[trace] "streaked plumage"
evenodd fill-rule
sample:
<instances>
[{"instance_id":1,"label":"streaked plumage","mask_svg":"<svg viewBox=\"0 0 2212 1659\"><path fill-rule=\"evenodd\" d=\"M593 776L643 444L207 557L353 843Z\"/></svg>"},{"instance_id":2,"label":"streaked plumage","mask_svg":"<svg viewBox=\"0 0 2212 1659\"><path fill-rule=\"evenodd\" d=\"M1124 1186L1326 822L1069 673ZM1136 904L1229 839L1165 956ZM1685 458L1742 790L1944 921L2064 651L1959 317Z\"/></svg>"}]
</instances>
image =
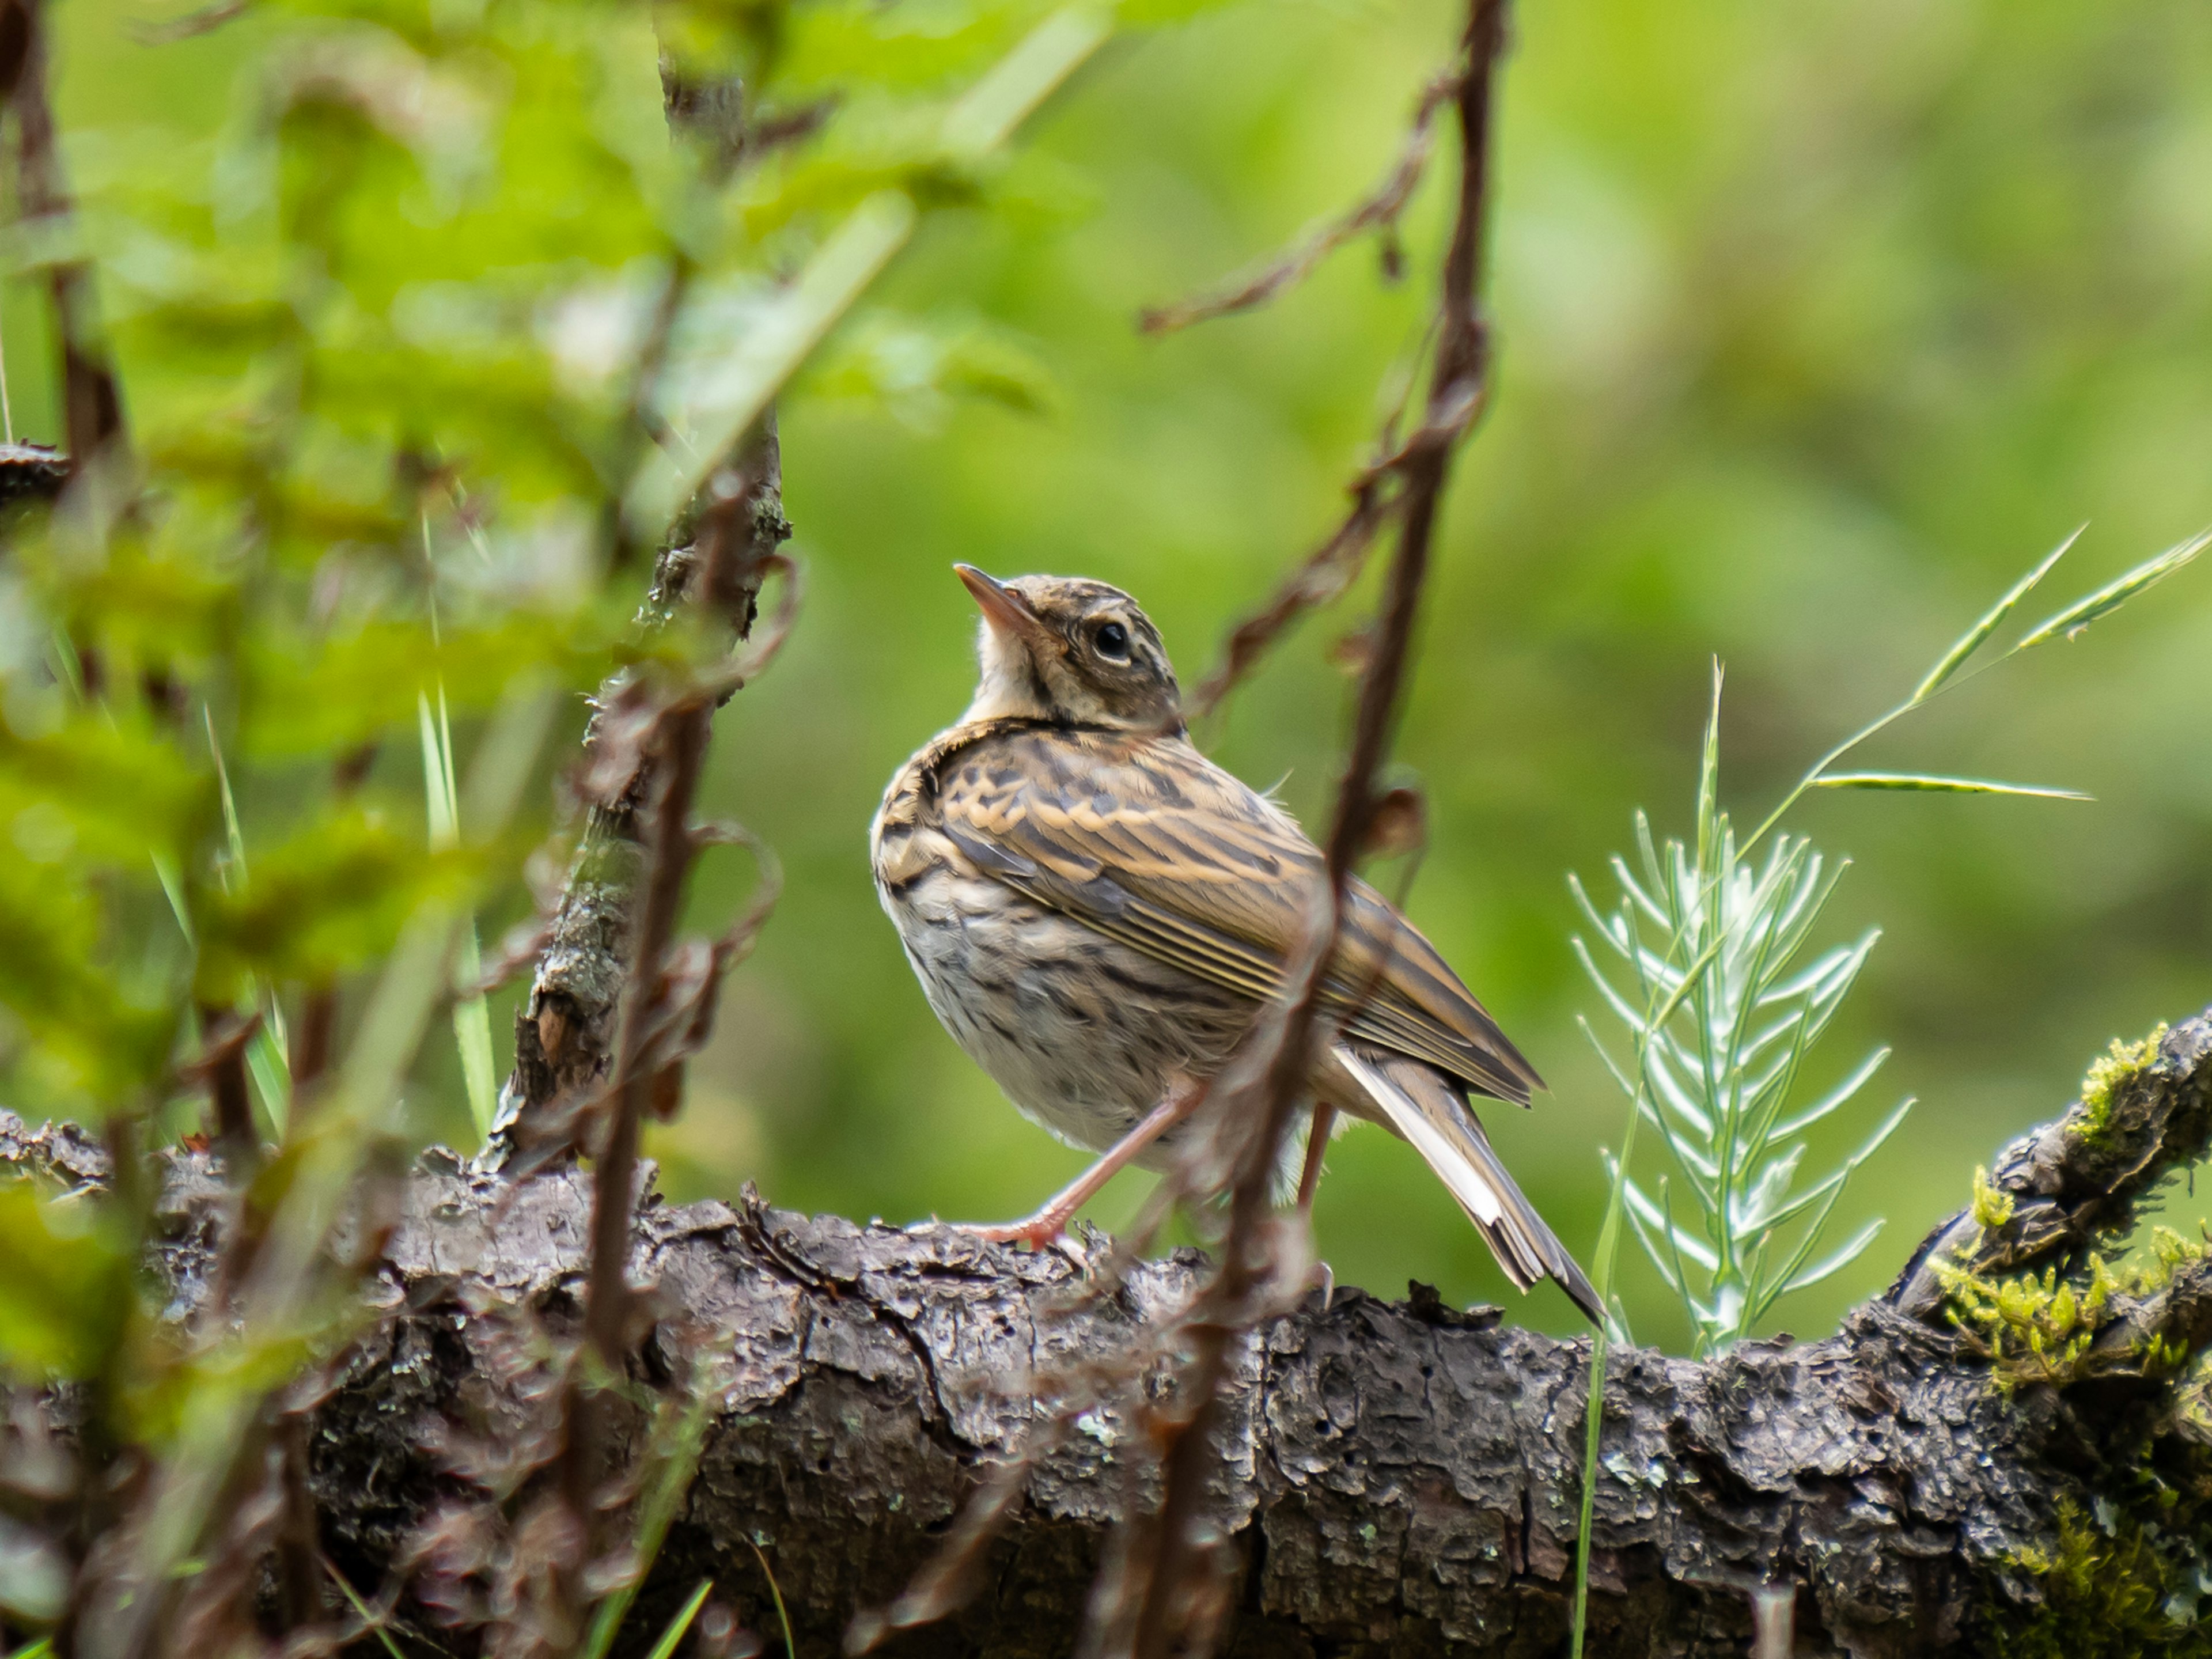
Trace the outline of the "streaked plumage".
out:
<instances>
[{"instance_id":1,"label":"streaked plumage","mask_svg":"<svg viewBox=\"0 0 2212 1659\"><path fill-rule=\"evenodd\" d=\"M999 586L963 570L985 611L981 686L965 718L920 751L890 782L871 836L876 884L933 1007L948 1030L1025 1114L1079 1146L1106 1151L1178 1085L1211 1075L1279 983L1324 866L1321 854L1284 811L1196 751L1183 732L1172 671L1157 631L1127 595L1103 584L1031 576ZM1426 939L1370 886L1355 883L1324 994L1346 1022L1341 1042L1311 1081L1317 1099L1407 1138L1444 1180L1520 1286L1553 1276L1595 1316L1589 1283L1500 1165L1465 1100L1473 1092L1525 1104L1540 1079ZM1136 1160L1163 1168L1175 1145L1172 1131Z\"/></svg>"}]
</instances>

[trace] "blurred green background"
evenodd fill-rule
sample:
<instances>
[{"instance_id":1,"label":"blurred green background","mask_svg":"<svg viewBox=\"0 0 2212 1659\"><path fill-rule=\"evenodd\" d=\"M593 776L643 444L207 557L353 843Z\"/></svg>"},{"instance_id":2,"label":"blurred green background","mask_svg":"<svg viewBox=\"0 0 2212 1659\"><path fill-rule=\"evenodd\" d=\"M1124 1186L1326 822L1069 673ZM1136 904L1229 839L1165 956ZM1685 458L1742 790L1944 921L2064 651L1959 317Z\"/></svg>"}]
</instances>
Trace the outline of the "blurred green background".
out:
<instances>
[{"instance_id":1,"label":"blurred green background","mask_svg":"<svg viewBox=\"0 0 2212 1659\"><path fill-rule=\"evenodd\" d=\"M1588 1254L1603 1201L1597 1146L1619 1140L1624 1109L1573 1027L1595 1003L1569 954L1571 868L1597 887L1639 804L1665 832L1686 822L1710 656L1727 662L1723 797L1753 817L1827 744L1899 696L1997 591L2083 519L2092 529L2048 589L2054 605L2212 520L2212 12L2193 2L1553 0L1520 8L1505 80L1492 300L1502 350L1494 409L1456 475L1399 761L1430 793L1432 838L1409 908L1552 1082L1533 1112L1491 1111L1492 1136L1572 1249ZM996 1218L1025 1212L1083 1162L1015 1115L929 1015L869 886L865 832L884 781L966 701L974 617L948 564L1097 575L1137 594L1194 683L1228 626L1331 526L1395 370L1418 343L1441 206L1433 179L1408 226L1411 279L1393 288L1358 249L1265 313L1155 342L1133 332L1135 309L1209 284L1371 186L1392 161L1418 88L1447 59L1458 15L1442 3L1248 3L1113 44L1038 119L1016 173L1021 212L932 220L885 297L969 313L995 351L1017 342L1050 378L1042 412L934 397L854 400L827 371L784 405L786 489L808 584L803 625L781 663L720 718L708 804L750 823L781 852L790 887L757 955L732 980L684 1120L653 1138L667 1188L687 1197L754 1182L775 1202L866 1216ZM1855 796L1816 799L1794 823L1854 863L1826 933L1887 933L1820 1057L1819 1082L1883 1042L1898 1051L1830 1151L1909 1091L1923 1103L1844 1202L1838 1228L1881 1212L1890 1229L1849 1275L1784 1305L1782 1325L1810 1334L1887 1277L2003 1140L2064 1105L2093 1054L2212 998L2212 562L2070 644L2013 663L1886 738L1867 762L2072 785L2095 805ZM1407 1147L1362 1129L1337 1143L1318 1207L1321 1249L1344 1282L1395 1295L1414 1276L1463 1301L1507 1297L1477 1237ZM64 119L78 129L218 120L252 20L183 45L149 45L140 8L78 0L62 6ZM1297 634L1202 738L1222 762L1321 822L1343 733L1348 687L1328 647L1364 616L1363 595ZM18 428L51 435L32 297L14 282L3 302ZM456 1139L466 1124L449 1048L422 1074L422 1132ZM1638 1261L1623 1286L1640 1339L1679 1344L1686 1327ZM728 913L748 877L734 859L710 866L696 898L702 925ZM1533 1325L1572 1329L1571 1307L1548 1287L1512 1310ZM1142 1200L1146 1175L1117 1181L1093 1212L1110 1229Z\"/></svg>"}]
</instances>

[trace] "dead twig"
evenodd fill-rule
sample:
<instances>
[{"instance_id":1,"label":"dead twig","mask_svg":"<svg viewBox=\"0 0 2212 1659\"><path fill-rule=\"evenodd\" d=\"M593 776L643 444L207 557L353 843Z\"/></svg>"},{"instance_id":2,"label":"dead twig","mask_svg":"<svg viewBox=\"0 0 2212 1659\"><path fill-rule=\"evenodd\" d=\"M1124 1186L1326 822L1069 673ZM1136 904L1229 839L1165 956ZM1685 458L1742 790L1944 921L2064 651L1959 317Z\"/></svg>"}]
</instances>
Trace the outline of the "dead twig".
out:
<instances>
[{"instance_id":1,"label":"dead twig","mask_svg":"<svg viewBox=\"0 0 2212 1659\"><path fill-rule=\"evenodd\" d=\"M1210 708L1296 616L1340 594L1357 574L1368 546L1394 518L1401 526L1378 624L1363 667L1358 708L1310 924L1285 982L1211 1084L1200 1132L1149 1201L1136 1233L1148 1238L1174 1205L1228 1193L1228 1222L1213 1269L1183 1313L1105 1366L1032 1379L1036 1396L1058 1395L1045 1420L1033 1426L1022 1450L970 1501L942 1548L890 1609L856 1620L846 1639L854 1652L952 1609L1022 1490L1029 1468L1095 1403L1143 1396L1142 1381L1166 1355L1182 1356L1166 1401L1142 1407L1162 1474L1162 1498L1149 1516L1133 1503L1095 1585L1079 1652L1100 1659L1149 1659L1209 1651L1232 1602L1225 1540L1207 1522L1204 1504L1218 1462L1214 1437L1232 1352L1249 1329L1294 1304L1307 1283L1311 1243L1300 1225L1274 1217L1272 1185L1303 1104L1312 1059L1345 1015L1326 994L1342 905L1357 860L1372 850L1412 850L1421 839L1418 797L1376 788L1397 714L1431 552L1437 504L1456 446L1479 418L1486 390L1489 343L1476 299L1487 201L1492 89L1504 42L1503 0L1472 0L1459 70L1434 82L1420 105L1407 155L1383 191L1257 281L1187 319L1261 302L1360 228L1394 221L1425 159L1433 114L1448 100L1457 111L1462 161L1457 209L1443 270L1431 368L1419 427L1401 441L1395 412L1377 443L1378 459L1353 480L1352 514L1263 611L1232 635L1225 662L1200 691L1199 707ZM1078 1307L1123 1280L1136 1248L1125 1240Z\"/></svg>"},{"instance_id":2,"label":"dead twig","mask_svg":"<svg viewBox=\"0 0 2212 1659\"><path fill-rule=\"evenodd\" d=\"M1377 190L1347 211L1308 234L1297 246L1243 282L1216 294L1171 306L1148 307L1139 313L1139 327L1148 334L1163 334L1258 307L1304 280L1333 252L1369 230L1379 230L1384 236L1382 260L1385 274L1394 281L1402 273L1403 257L1395 238L1395 228L1423 173L1433 148L1434 115L1459 92L1459 75L1438 76L1425 91L1417 106L1399 161Z\"/></svg>"},{"instance_id":3,"label":"dead twig","mask_svg":"<svg viewBox=\"0 0 2212 1659\"><path fill-rule=\"evenodd\" d=\"M572 1364L565 1393L566 1435L558 1480L574 1534L595 1556L602 1483L611 1462L609 1387L625 1376L635 1303L627 1276L640 1142L647 1117L672 1118L680 1106L684 1059L706 1041L722 973L749 947L775 902L781 877L771 854L747 831L729 824L697 828L690 821L720 690L732 672L726 667L695 673L662 695L637 681L617 722L635 751L622 761L623 769L652 781L643 830L643 865L611 1066L596 1103L606 1118L597 1151L581 1358L598 1376ZM733 568L753 559L790 564L771 548L763 556L747 530L753 515L752 491L740 489L714 494L699 526L690 597L748 629L759 575L732 576ZM755 899L728 931L711 943L678 946L676 931L690 872L703 847L732 842L751 847L763 872ZM787 580L787 606L756 656L764 662L788 629L795 583ZM580 1584L569 1595L580 1611Z\"/></svg>"},{"instance_id":4,"label":"dead twig","mask_svg":"<svg viewBox=\"0 0 2212 1659\"><path fill-rule=\"evenodd\" d=\"M1263 1081L1232 1091L1222 1114L1249 1119L1256 1105L1263 1125L1237 1161L1229 1229L1207 1304L1212 1316L1191 1328L1194 1358L1185 1372L1188 1406L1161 1425L1164 1492L1151 1534L1151 1559L1133 1549L1127 1562L1133 1581L1120 1599L1138 1607L1126 1650L1113 1641L1100 1650L1160 1659L1174 1650L1207 1647L1221 1595L1219 1546L1202 1524L1201 1503L1217 1456L1211 1441L1231 1345L1270 1299L1263 1294L1270 1264L1271 1182L1304 1092L1319 1021L1318 1007L1348 883L1382 805L1374 784L1395 722L1431 551L1437 510L1456 442L1470 428L1486 390L1489 340L1477 299L1487 209L1492 86L1504 42L1504 0L1471 0L1460 72L1440 82L1457 107L1462 155L1460 192L1439 287L1437 340L1422 426L1393 464L1402 480L1401 526L1375 642L1364 671L1353 735L1327 846L1328 886L1279 1018L1255 1029L1259 1049L1250 1067Z\"/></svg>"},{"instance_id":5,"label":"dead twig","mask_svg":"<svg viewBox=\"0 0 2212 1659\"><path fill-rule=\"evenodd\" d=\"M139 40L148 46L168 45L211 33L252 9L257 0L216 0L216 3L202 7L165 22L140 24L135 31Z\"/></svg>"}]
</instances>

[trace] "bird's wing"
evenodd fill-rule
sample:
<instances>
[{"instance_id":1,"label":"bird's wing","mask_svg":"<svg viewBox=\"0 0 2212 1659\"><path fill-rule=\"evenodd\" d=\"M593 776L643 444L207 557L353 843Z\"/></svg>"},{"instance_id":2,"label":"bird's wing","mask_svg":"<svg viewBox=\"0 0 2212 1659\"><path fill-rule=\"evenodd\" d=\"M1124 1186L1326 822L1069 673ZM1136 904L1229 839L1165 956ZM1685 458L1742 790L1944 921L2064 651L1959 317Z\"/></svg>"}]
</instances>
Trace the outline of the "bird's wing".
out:
<instances>
[{"instance_id":1,"label":"bird's wing","mask_svg":"<svg viewBox=\"0 0 2212 1659\"><path fill-rule=\"evenodd\" d=\"M1320 853L1286 814L1181 740L1024 726L995 731L948 754L939 773L935 811L944 831L982 869L1030 898L1148 954L1258 1000L1280 988L1285 958L1301 938L1325 864ZM1541 1079L1430 944L1368 884L1353 884L1326 988L1332 1003L1352 1011L1347 1032L1376 1047L1427 1061L1480 1091L1524 1105Z\"/></svg>"}]
</instances>

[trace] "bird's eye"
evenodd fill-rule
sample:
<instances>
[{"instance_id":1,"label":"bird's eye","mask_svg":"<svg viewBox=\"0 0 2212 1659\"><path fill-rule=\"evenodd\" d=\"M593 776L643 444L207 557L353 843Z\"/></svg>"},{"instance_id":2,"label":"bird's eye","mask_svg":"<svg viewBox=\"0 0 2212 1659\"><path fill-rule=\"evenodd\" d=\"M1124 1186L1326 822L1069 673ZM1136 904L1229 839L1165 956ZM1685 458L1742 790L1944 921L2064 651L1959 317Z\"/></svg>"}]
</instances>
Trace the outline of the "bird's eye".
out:
<instances>
[{"instance_id":1,"label":"bird's eye","mask_svg":"<svg viewBox=\"0 0 2212 1659\"><path fill-rule=\"evenodd\" d=\"M1127 629L1119 622L1108 622L1098 628L1094 635L1094 643L1100 654L1109 658L1122 659L1128 655L1129 641Z\"/></svg>"}]
</instances>

